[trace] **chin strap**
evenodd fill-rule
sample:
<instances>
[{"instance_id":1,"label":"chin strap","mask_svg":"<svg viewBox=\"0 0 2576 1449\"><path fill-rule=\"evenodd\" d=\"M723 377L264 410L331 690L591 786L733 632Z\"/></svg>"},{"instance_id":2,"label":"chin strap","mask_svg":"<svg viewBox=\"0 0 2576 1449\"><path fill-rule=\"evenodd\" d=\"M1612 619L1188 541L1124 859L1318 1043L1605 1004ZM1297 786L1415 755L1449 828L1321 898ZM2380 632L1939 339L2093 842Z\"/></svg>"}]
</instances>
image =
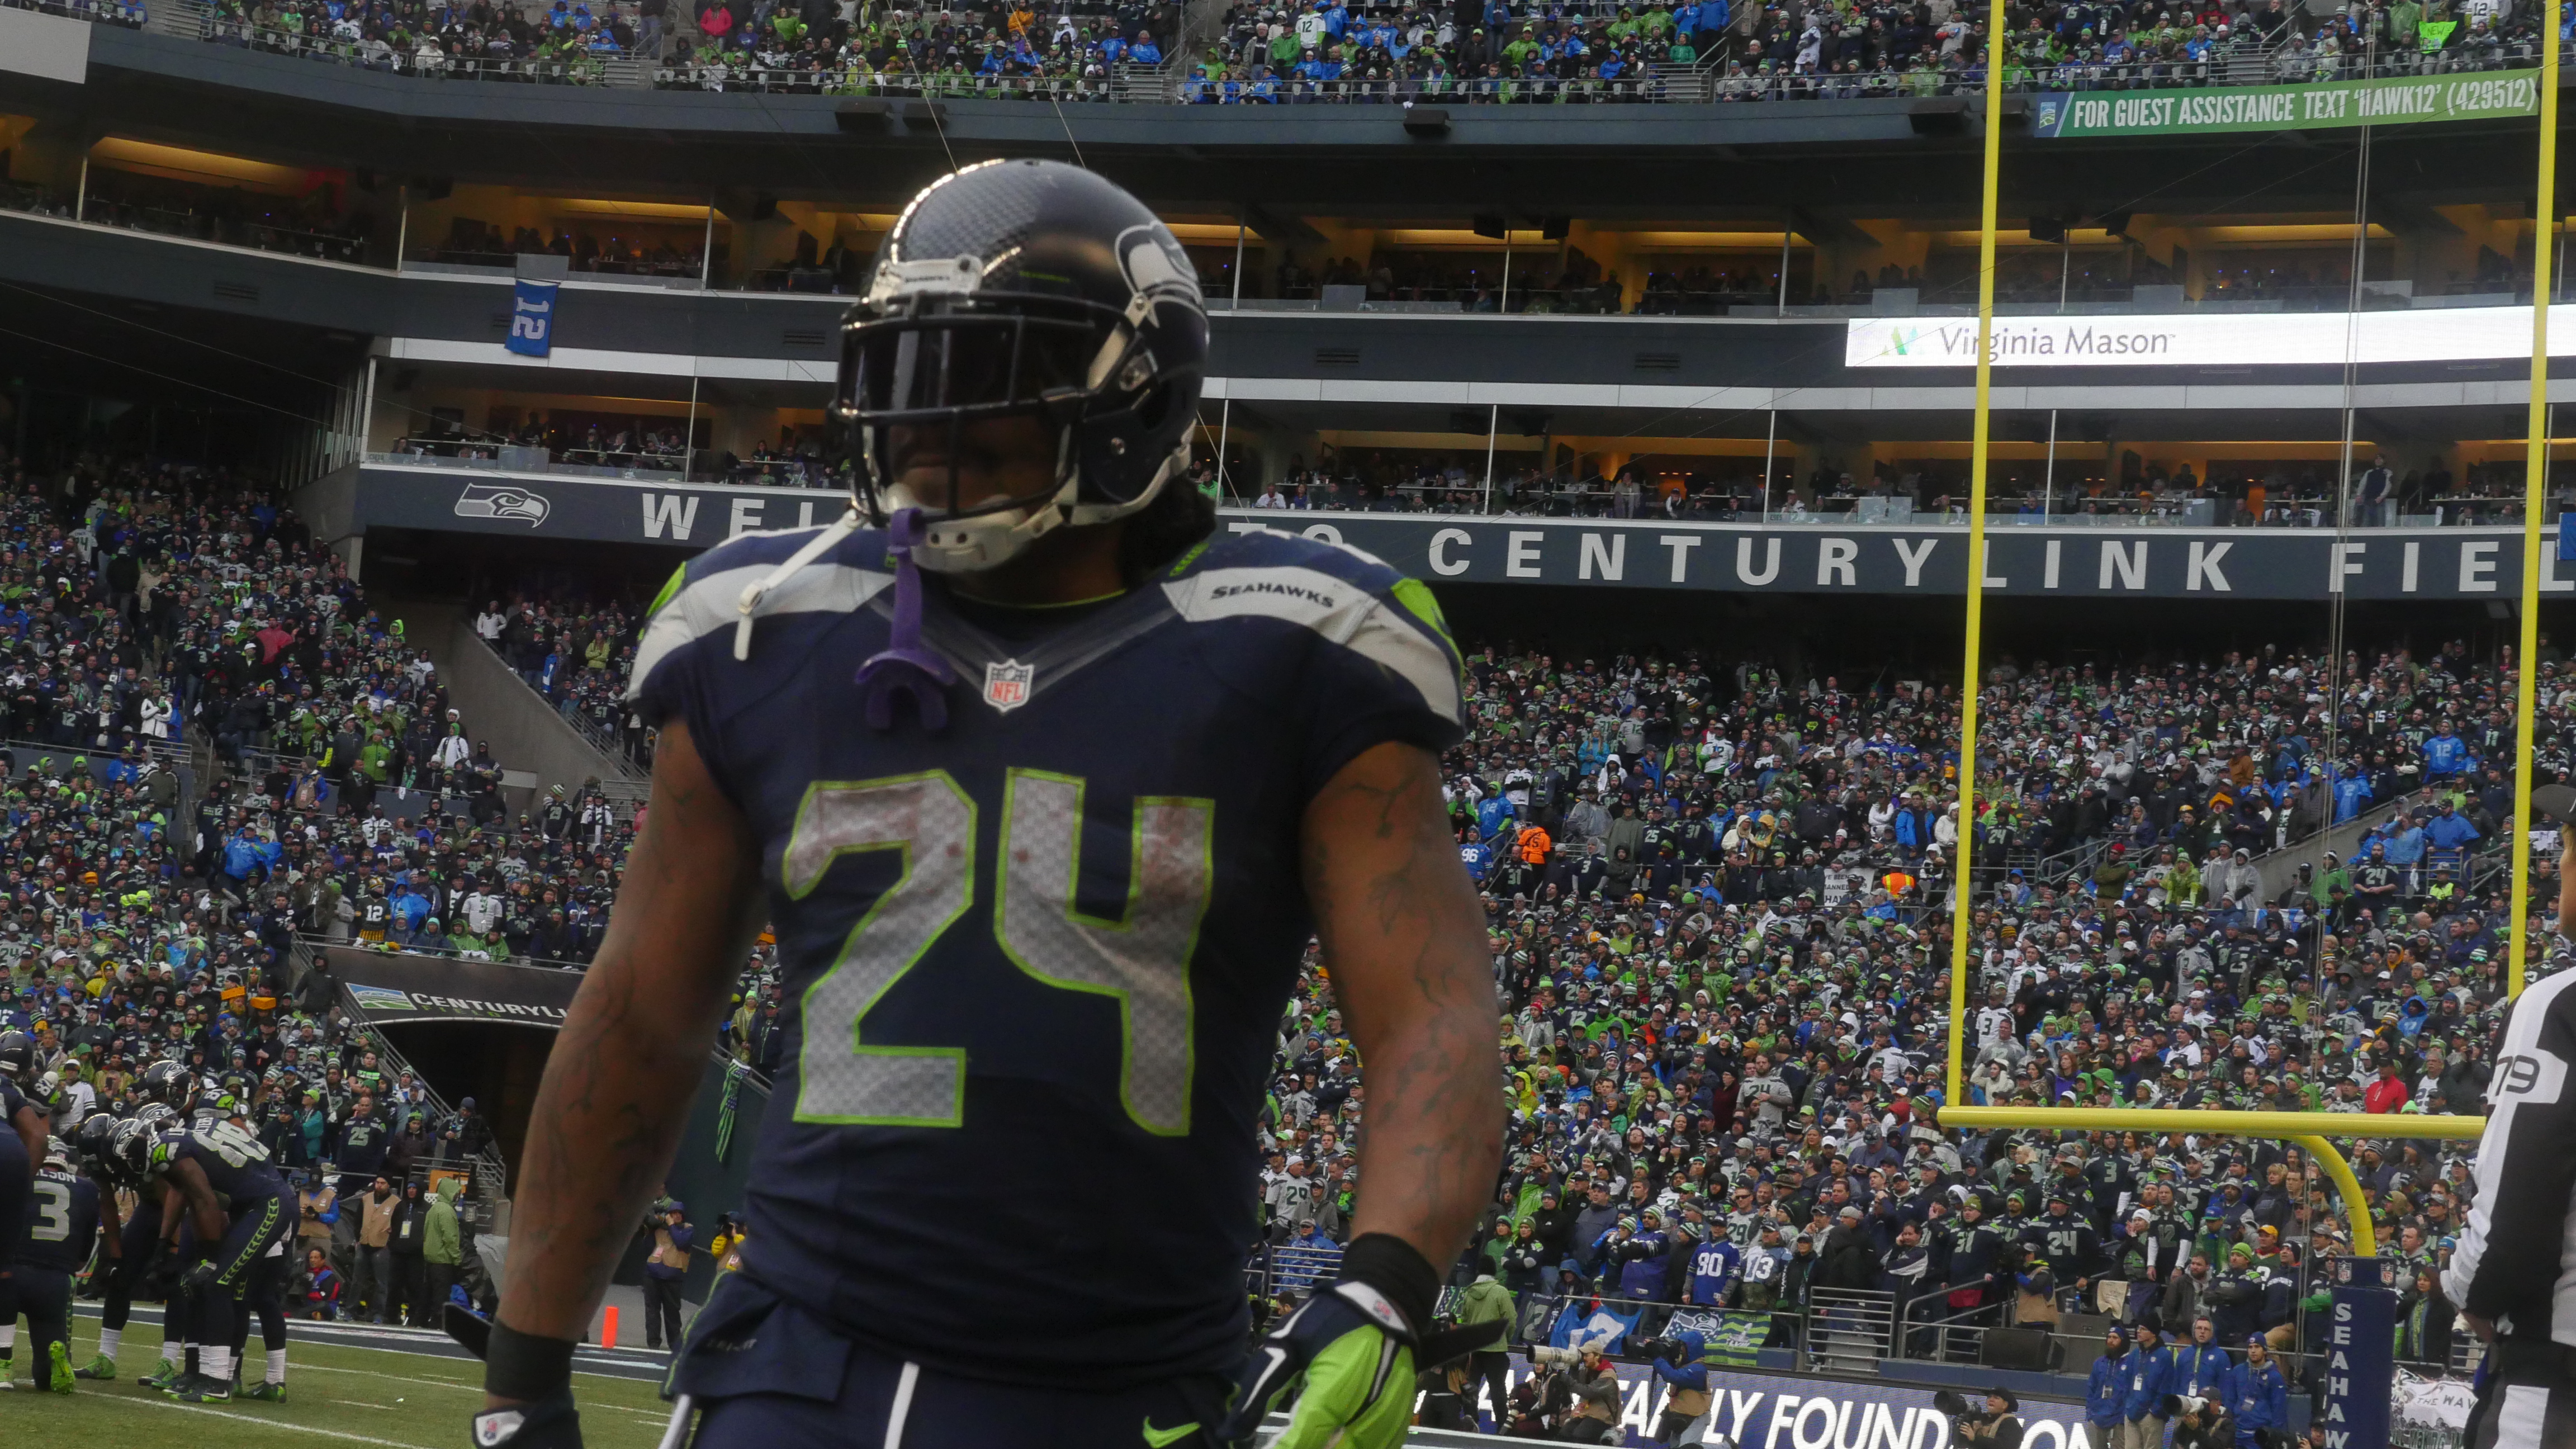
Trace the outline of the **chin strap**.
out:
<instances>
[{"instance_id":1,"label":"chin strap","mask_svg":"<svg viewBox=\"0 0 2576 1449\"><path fill-rule=\"evenodd\" d=\"M733 654L737 661L748 660L754 621L758 609L768 593L837 545L860 526L861 520L854 506L831 525L820 531L767 576L746 586L738 598L738 615Z\"/></svg>"},{"instance_id":2,"label":"chin strap","mask_svg":"<svg viewBox=\"0 0 2576 1449\"><path fill-rule=\"evenodd\" d=\"M912 550L926 535L919 508L896 511L889 523L888 540L896 566L891 630L887 648L865 661L855 680L865 691L865 718L871 729L884 730L892 726L894 697L899 693L910 697L925 729L942 731L948 718L943 691L956 677L947 662L921 644L922 590L919 567L912 558Z\"/></svg>"}]
</instances>

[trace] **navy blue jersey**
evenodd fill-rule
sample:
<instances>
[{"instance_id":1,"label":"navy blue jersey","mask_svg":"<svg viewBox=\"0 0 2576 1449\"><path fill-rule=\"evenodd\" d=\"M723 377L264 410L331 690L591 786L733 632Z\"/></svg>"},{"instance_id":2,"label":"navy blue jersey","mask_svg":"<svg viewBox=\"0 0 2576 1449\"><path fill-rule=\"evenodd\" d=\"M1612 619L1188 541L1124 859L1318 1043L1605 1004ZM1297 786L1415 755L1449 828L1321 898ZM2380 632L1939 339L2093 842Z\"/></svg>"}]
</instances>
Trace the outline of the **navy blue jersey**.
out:
<instances>
[{"instance_id":1,"label":"navy blue jersey","mask_svg":"<svg viewBox=\"0 0 2576 1449\"><path fill-rule=\"evenodd\" d=\"M39 1170L33 1182L24 1234L16 1256L16 1265L74 1273L87 1266L99 1225L99 1195L97 1185L86 1177L53 1169Z\"/></svg>"},{"instance_id":2,"label":"navy blue jersey","mask_svg":"<svg viewBox=\"0 0 2576 1449\"><path fill-rule=\"evenodd\" d=\"M0 1075L0 1126L14 1134L17 1115L22 1108L32 1105L12 1079Z\"/></svg>"},{"instance_id":3,"label":"navy blue jersey","mask_svg":"<svg viewBox=\"0 0 2576 1449\"><path fill-rule=\"evenodd\" d=\"M867 726L855 675L888 641L892 582L881 533L860 531L767 594L745 641L737 601L813 536L813 530L740 537L693 560L658 601L635 663L633 697L648 721L683 720L717 783L744 812L759 847L786 978L785 1047L750 1177L744 1271L859 1339L976 1377L1105 1388L1233 1365L1248 1333L1240 1267L1257 1234L1255 1124L1281 1013L1313 925L1299 876L1301 813L1320 787L1359 753L1389 740L1442 749L1461 736L1459 659L1426 589L1360 552L1267 531L1220 538L1113 601L1057 610L1002 610L960 601L928 578L922 638L956 669L945 729L927 731L904 703L884 732Z\"/></svg>"},{"instance_id":4,"label":"navy blue jersey","mask_svg":"<svg viewBox=\"0 0 2576 1449\"><path fill-rule=\"evenodd\" d=\"M269 1161L267 1150L254 1136L228 1120L218 1119L212 1127L176 1129L160 1133L150 1155L154 1170L165 1173L182 1159L197 1162L213 1191L235 1215L247 1204L288 1195L285 1184Z\"/></svg>"}]
</instances>

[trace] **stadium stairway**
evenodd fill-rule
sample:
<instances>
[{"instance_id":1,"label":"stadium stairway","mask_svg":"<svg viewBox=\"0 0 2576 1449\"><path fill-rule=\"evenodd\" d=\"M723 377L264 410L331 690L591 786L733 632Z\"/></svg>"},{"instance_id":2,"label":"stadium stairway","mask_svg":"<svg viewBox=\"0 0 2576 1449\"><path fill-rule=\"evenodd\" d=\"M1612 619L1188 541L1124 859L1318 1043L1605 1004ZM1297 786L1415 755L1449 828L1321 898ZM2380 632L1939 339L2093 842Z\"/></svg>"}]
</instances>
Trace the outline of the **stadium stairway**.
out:
<instances>
[{"instance_id":1,"label":"stadium stairway","mask_svg":"<svg viewBox=\"0 0 2576 1449\"><path fill-rule=\"evenodd\" d=\"M644 777L623 759L603 752L532 689L474 634L471 619L462 606L441 601L385 600L382 606L390 617L402 619L408 639L427 649L473 738L490 743L492 755L504 765L507 783L528 788L527 800L511 798L512 809L527 809L554 784L577 792L587 780L598 779L617 796L622 786L640 788Z\"/></svg>"},{"instance_id":2,"label":"stadium stairway","mask_svg":"<svg viewBox=\"0 0 2576 1449\"><path fill-rule=\"evenodd\" d=\"M2354 847L2365 835L2403 808L2424 806L2430 802L2430 792L2416 792L2373 807L2324 831L2251 859L2258 873L2260 898L2268 902L2278 900L2303 865L2321 867L2324 854L2332 852L2349 865Z\"/></svg>"}]
</instances>

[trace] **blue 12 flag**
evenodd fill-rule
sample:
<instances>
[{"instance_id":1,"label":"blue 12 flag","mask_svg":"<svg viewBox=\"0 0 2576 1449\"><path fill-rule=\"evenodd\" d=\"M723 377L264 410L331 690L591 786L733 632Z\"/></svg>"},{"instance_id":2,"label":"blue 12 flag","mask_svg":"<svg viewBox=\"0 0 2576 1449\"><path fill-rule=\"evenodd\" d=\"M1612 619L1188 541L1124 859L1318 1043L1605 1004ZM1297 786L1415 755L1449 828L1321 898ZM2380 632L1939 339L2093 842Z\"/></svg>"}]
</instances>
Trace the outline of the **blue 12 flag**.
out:
<instances>
[{"instance_id":1,"label":"blue 12 flag","mask_svg":"<svg viewBox=\"0 0 2576 1449\"><path fill-rule=\"evenodd\" d=\"M508 351L526 356L543 357L550 354L558 288L553 282L518 279L515 284L514 306L510 330L505 345Z\"/></svg>"}]
</instances>

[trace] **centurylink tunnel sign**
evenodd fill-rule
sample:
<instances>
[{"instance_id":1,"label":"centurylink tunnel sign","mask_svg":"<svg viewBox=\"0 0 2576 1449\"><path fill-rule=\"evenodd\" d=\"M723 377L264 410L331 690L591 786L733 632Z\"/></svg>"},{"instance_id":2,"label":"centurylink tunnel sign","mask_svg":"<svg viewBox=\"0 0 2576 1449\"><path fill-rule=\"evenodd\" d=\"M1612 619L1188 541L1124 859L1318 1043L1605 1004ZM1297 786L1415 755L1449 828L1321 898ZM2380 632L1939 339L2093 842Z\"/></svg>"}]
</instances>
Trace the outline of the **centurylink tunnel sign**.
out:
<instances>
[{"instance_id":1,"label":"centurylink tunnel sign","mask_svg":"<svg viewBox=\"0 0 2576 1449\"><path fill-rule=\"evenodd\" d=\"M1226 509L1219 528L1234 531L1265 527L1360 549L1434 585L1449 582L1744 592L1961 595L1969 578L1967 529L1957 525L1735 524ZM1990 595L2206 599L2513 599L2520 590L2520 533L2516 527L2329 529L2032 526L1991 526L1983 575ZM656 544L697 551L745 532L828 524L848 505L832 490L672 484L374 466L357 470L353 515L357 530L384 527ZM2542 595L2576 595L2576 563L2560 563L2544 548Z\"/></svg>"}]
</instances>

